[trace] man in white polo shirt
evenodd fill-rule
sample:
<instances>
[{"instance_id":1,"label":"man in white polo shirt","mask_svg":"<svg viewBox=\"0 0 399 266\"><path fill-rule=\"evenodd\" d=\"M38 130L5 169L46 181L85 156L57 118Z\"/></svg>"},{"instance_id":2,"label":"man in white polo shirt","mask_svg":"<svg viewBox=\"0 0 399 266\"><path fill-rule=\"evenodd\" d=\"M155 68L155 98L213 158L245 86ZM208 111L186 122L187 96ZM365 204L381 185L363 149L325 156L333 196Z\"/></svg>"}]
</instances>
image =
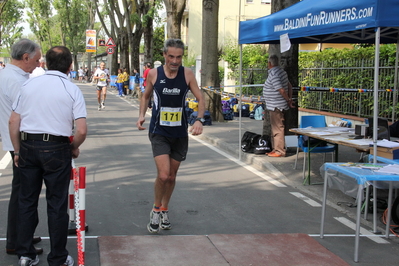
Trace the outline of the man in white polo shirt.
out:
<instances>
[{"instance_id":1,"label":"man in white polo shirt","mask_svg":"<svg viewBox=\"0 0 399 266\"><path fill-rule=\"evenodd\" d=\"M28 80L22 87L20 93L13 104L13 111L10 118L9 127L12 143L14 148L15 164L20 170L20 176L21 182L19 198L19 214L17 224L18 232L17 251L20 266L37 265L39 261L32 243L32 237L38 223L37 205L41 191L43 180L46 186L47 213L51 250L47 257L48 265L53 266L72 266L74 261L66 249L69 219L68 210L68 193L71 170L71 160L79 156L79 146L84 142L87 133L86 114L86 106L81 90L67 78L72 66L72 54L66 46L57 46L50 49L46 54L46 60L48 68L47 74ZM74 127L75 128L73 142L68 141Z\"/></svg>"},{"instance_id":2,"label":"man in white polo shirt","mask_svg":"<svg viewBox=\"0 0 399 266\"><path fill-rule=\"evenodd\" d=\"M3 151L9 151L13 160L14 160L14 151L9 134L8 124L11 112L12 112L12 104L15 100L24 82L29 79L29 75L39 64L39 60L41 57L40 47L35 43L27 39L22 39L15 43L14 43L11 49L11 56L12 60L0 73L0 133L2 140ZM7 231L6 254L15 254L17 238L17 230L16 226L18 207L18 199L20 183L19 169L13 164L13 177L11 187L11 193L9 202L7 222ZM38 247L35 251L39 254L43 253L43 249ZM37 243L41 241L40 237L34 237L34 243Z\"/></svg>"}]
</instances>

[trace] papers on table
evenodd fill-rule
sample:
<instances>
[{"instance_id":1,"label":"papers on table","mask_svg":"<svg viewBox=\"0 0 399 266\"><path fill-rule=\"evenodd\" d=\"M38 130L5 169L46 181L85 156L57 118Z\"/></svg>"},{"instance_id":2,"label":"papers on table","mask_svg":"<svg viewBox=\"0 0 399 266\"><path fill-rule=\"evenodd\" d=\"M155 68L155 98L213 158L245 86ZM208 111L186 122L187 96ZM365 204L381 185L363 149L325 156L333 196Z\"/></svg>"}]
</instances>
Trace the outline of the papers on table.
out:
<instances>
[{"instance_id":1,"label":"papers on table","mask_svg":"<svg viewBox=\"0 0 399 266\"><path fill-rule=\"evenodd\" d=\"M347 132L354 131L354 129L345 127L329 127L325 130L332 132Z\"/></svg>"},{"instance_id":2,"label":"papers on table","mask_svg":"<svg viewBox=\"0 0 399 266\"><path fill-rule=\"evenodd\" d=\"M399 147L399 143L397 142L390 141L383 139L385 140L381 140L377 141L377 146L382 147L390 148L394 148Z\"/></svg>"},{"instance_id":3,"label":"papers on table","mask_svg":"<svg viewBox=\"0 0 399 266\"><path fill-rule=\"evenodd\" d=\"M357 145L366 145L368 146L373 143L371 140L367 139L349 139L351 140L347 140L346 142L351 143Z\"/></svg>"},{"instance_id":4,"label":"papers on table","mask_svg":"<svg viewBox=\"0 0 399 266\"><path fill-rule=\"evenodd\" d=\"M342 133L336 132L322 131L318 131L316 132L311 132L311 134L313 134L321 136L328 136L335 135L339 135Z\"/></svg>"},{"instance_id":5,"label":"papers on table","mask_svg":"<svg viewBox=\"0 0 399 266\"><path fill-rule=\"evenodd\" d=\"M376 170L383 168L383 166L381 165L376 164L362 163L355 163L347 162L349 163L345 163L341 164L341 166L352 167L365 169Z\"/></svg>"},{"instance_id":6,"label":"papers on table","mask_svg":"<svg viewBox=\"0 0 399 266\"><path fill-rule=\"evenodd\" d=\"M390 141L386 140L378 140L377 142L377 146L379 147L394 148L399 147L399 143L397 142ZM352 140L349 140L345 141L356 145L366 145L371 146L373 145L373 141L370 139L356 139Z\"/></svg>"},{"instance_id":7,"label":"papers on table","mask_svg":"<svg viewBox=\"0 0 399 266\"><path fill-rule=\"evenodd\" d=\"M374 172L384 173L393 174L399 174L399 164L392 164L385 166Z\"/></svg>"}]
</instances>

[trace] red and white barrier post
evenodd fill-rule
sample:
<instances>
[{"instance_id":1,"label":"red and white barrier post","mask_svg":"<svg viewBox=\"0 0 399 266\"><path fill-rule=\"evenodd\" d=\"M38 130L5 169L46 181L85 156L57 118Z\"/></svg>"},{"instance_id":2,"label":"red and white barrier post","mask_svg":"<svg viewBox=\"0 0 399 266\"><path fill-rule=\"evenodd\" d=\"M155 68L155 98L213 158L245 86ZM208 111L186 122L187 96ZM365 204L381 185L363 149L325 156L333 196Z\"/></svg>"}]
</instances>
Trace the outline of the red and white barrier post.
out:
<instances>
[{"instance_id":1,"label":"red and white barrier post","mask_svg":"<svg viewBox=\"0 0 399 266\"><path fill-rule=\"evenodd\" d=\"M85 204L86 178L86 167L80 167L79 170L79 187L78 191L79 199L79 224L77 225L78 245L78 265L80 266L84 266L85 256L85 233L86 223L85 221L86 219Z\"/></svg>"},{"instance_id":2,"label":"red and white barrier post","mask_svg":"<svg viewBox=\"0 0 399 266\"><path fill-rule=\"evenodd\" d=\"M74 191L75 193L74 184L74 178L76 170L75 168L74 161L73 159L72 162L72 169L70 178L69 191L69 223L68 230L69 234L75 234L76 232L75 213L75 208L74 206L75 202Z\"/></svg>"}]
</instances>

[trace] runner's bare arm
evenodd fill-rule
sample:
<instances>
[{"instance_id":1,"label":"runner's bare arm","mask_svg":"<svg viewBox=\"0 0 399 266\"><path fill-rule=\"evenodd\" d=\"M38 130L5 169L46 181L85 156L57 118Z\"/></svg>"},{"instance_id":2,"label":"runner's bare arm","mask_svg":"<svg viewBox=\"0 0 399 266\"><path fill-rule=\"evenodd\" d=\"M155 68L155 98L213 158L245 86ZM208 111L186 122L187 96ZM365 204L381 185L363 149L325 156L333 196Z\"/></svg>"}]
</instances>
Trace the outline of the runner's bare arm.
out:
<instances>
[{"instance_id":1,"label":"runner's bare arm","mask_svg":"<svg viewBox=\"0 0 399 266\"><path fill-rule=\"evenodd\" d=\"M187 68L185 68L185 77L189 87L191 91L195 97L198 102L198 116L196 116L202 118L204 117L205 107L205 100L202 92L199 87L194 75L194 74L191 69ZM203 130L203 126L201 122L200 121L196 121L190 129L189 131L194 135L198 135L202 134Z\"/></svg>"},{"instance_id":2,"label":"runner's bare arm","mask_svg":"<svg viewBox=\"0 0 399 266\"><path fill-rule=\"evenodd\" d=\"M151 69L149 73L148 74L146 87L141 99L140 104L139 113L139 117L137 122L136 125L139 130L144 130L147 128L143 127L143 123L145 122L145 114L147 110L149 101L150 101L153 91L153 85L156 81L157 75L156 69Z\"/></svg>"}]
</instances>

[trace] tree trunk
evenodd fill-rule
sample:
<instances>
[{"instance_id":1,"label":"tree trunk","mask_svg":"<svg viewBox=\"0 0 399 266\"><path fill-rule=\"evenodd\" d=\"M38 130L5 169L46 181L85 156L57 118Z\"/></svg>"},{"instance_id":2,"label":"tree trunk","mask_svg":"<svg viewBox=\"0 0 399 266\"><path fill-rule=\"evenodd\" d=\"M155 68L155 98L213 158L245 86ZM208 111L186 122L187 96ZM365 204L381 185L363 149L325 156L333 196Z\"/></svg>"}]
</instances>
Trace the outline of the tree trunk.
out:
<instances>
[{"instance_id":1,"label":"tree trunk","mask_svg":"<svg viewBox=\"0 0 399 266\"><path fill-rule=\"evenodd\" d=\"M140 71L140 63L139 59L140 47L140 42L142 33L140 29L138 32L136 30L135 32L132 36L131 44L130 46L131 50L132 64L133 68L137 69L137 71Z\"/></svg>"},{"instance_id":2,"label":"tree trunk","mask_svg":"<svg viewBox=\"0 0 399 266\"><path fill-rule=\"evenodd\" d=\"M219 0L203 0L202 37L201 76L201 87L214 87L215 89L219 89L220 85L218 69L218 26L219 4ZM221 96L208 90L205 94L206 107L211 114L212 120L217 121L225 121L222 113Z\"/></svg>"},{"instance_id":3,"label":"tree trunk","mask_svg":"<svg viewBox=\"0 0 399 266\"><path fill-rule=\"evenodd\" d=\"M149 16L147 16L145 22L143 26L144 42L144 62L148 62L153 63L153 37L154 33L153 24L153 17ZM147 5L144 11L144 14L148 14L151 8L154 8L155 3L154 0L149 0Z\"/></svg>"},{"instance_id":4,"label":"tree trunk","mask_svg":"<svg viewBox=\"0 0 399 266\"><path fill-rule=\"evenodd\" d=\"M140 18L136 20L129 20L129 23L127 23L127 29L130 51L130 55L131 59L130 64L130 70L136 69L140 72L140 63L139 59L140 47L140 42L143 30L142 29L142 22ZM136 14L139 16L142 16L142 7L144 6L144 2L140 2L140 5L136 0L131 2L132 6L131 5L129 10L127 0L123 0L125 11L125 13Z\"/></svg>"},{"instance_id":5,"label":"tree trunk","mask_svg":"<svg viewBox=\"0 0 399 266\"><path fill-rule=\"evenodd\" d=\"M184 10L185 10L186 0L164 0L165 8L166 6L167 18L167 38L175 38L180 39L181 37L181 23Z\"/></svg>"},{"instance_id":6,"label":"tree trunk","mask_svg":"<svg viewBox=\"0 0 399 266\"><path fill-rule=\"evenodd\" d=\"M280 52L280 44L269 44L269 56L274 54L278 56L280 60L280 66L287 72L289 80L293 87L298 87L298 44L292 44L290 50L283 53ZM298 91L294 89L293 94L293 98L296 104L296 107L288 110L285 114L285 135L293 135L288 129L298 127L298 106L297 108ZM286 8L300 1L298 0L272 0L271 11L273 13ZM264 122L263 134L271 135L270 123L269 119L265 119ZM265 114L265 118L268 118L267 111Z\"/></svg>"},{"instance_id":7,"label":"tree trunk","mask_svg":"<svg viewBox=\"0 0 399 266\"><path fill-rule=\"evenodd\" d=\"M151 21L151 25L147 25L143 28L144 40L144 61L153 63L153 27L152 18Z\"/></svg>"},{"instance_id":8,"label":"tree trunk","mask_svg":"<svg viewBox=\"0 0 399 266\"><path fill-rule=\"evenodd\" d=\"M128 34L126 30L126 28L121 28L118 37L120 38L118 38L120 42L119 45L120 51L119 49L120 55L120 64L119 68L127 68L127 73L130 73L129 54L129 43ZM117 74L117 69L116 72Z\"/></svg>"}]
</instances>

